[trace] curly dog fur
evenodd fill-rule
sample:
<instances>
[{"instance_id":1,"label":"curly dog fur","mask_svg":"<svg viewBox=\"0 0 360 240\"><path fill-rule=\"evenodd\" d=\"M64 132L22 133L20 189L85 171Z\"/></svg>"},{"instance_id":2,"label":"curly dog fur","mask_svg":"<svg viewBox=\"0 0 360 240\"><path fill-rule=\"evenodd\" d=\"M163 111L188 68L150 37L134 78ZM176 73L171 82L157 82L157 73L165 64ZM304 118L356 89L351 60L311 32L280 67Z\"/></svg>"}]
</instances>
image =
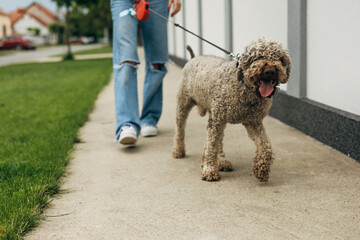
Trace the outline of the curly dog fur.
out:
<instances>
[{"instance_id":1,"label":"curly dog fur","mask_svg":"<svg viewBox=\"0 0 360 240\"><path fill-rule=\"evenodd\" d=\"M272 103L272 95L276 92L278 84L283 84L288 81L291 69L291 60L287 51L277 42L262 38L247 46L238 63L213 56L200 56L193 58L185 65L177 97L176 132L173 158L183 158L185 154L185 128L186 120L191 109L197 104L200 116L204 116L208 111L209 115L207 129L208 133L202 156L202 179L208 181L215 181L220 179L219 171L229 171L233 169L231 162L225 160L225 155L223 151L223 143L224 131L226 123L236 124L240 123L244 125L250 138L256 144L256 154L254 161L253 173L258 180L264 182L268 181L271 163L274 159L272 148L263 125L263 120L267 115ZM191 49L190 54L194 55Z\"/></svg>"}]
</instances>

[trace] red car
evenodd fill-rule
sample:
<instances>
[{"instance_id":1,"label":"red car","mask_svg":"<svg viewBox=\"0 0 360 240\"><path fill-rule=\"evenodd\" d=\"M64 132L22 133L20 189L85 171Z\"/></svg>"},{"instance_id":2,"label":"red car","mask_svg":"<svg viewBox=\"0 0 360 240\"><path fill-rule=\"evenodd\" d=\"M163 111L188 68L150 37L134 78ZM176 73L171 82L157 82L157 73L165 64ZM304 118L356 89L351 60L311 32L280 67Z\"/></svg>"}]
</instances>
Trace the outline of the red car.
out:
<instances>
[{"instance_id":1,"label":"red car","mask_svg":"<svg viewBox=\"0 0 360 240\"><path fill-rule=\"evenodd\" d=\"M3 39L0 39L0 49L14 49L14 48L19 50L22 49L35 49L36 47L30 39L26 39L20 36L12 36L8 37L4 37Z\"/></svg>"}]
</instances>

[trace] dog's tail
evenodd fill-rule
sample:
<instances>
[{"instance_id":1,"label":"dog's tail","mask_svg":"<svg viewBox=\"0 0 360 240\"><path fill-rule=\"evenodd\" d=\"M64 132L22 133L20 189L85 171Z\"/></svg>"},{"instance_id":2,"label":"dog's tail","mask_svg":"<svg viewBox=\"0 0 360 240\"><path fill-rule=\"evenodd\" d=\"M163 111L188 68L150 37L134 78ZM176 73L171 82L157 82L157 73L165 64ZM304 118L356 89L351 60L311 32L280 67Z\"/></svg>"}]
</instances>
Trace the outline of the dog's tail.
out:
<instances>
[{"instance_id":1,"label":"dog's tail","mask_svg":"<svg viewBox=\"0 0 360 240\"><path fill-rule=\"evenodd\" d=\"M190 54L191 58L194 58L195 56L195 55L192 49L188 44L186 47Z\"/></svg>"}]
</instances>

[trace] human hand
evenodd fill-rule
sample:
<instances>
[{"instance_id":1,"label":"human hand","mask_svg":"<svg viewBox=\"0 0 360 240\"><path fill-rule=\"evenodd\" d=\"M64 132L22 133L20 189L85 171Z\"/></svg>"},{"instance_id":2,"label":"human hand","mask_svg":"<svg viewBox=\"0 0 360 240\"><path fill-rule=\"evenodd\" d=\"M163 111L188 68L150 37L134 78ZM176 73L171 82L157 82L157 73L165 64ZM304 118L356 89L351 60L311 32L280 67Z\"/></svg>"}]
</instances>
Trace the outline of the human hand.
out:
<instances>
[{"instance_id":1,"label":"human hand","mask_svg":"<svg viewBox=\"0 0 360 240\"><path fill-rule=\"evenodd\" d=\"M169 0L168 7L168 9L170 9L172 4L174 4L174 7L172 12L171 13L171 17L175 16L180 10L181 8L181 1L179 0Z\"/></svg>"}]
</instances>

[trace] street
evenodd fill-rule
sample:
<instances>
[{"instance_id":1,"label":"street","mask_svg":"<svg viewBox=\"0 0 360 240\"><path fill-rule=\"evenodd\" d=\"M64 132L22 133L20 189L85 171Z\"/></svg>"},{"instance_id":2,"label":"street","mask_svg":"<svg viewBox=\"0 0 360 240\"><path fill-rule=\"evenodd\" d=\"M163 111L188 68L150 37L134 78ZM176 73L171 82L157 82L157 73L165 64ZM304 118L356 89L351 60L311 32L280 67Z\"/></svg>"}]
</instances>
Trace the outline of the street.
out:
<instances>
[{"instance_id":1,"label":"street","mask_svg":"<svg viewBox=\"0 0 360 240\"><path fill-rule=\"evenodd\" d=\"M58 46L41 49L34 50L22 51L18 53L13 54L0 57L0 66L2 66L19 63L32 62L38 59L45 58L51 56L57 55L66 54L67 50L67 46L63 45L64 46ZM72 52L76 52L79 51L92 49L96 48L100 48L103 44L92 44L90 45L77 45L71 46L71 48Z\"/></svg>"}]
</instances>

